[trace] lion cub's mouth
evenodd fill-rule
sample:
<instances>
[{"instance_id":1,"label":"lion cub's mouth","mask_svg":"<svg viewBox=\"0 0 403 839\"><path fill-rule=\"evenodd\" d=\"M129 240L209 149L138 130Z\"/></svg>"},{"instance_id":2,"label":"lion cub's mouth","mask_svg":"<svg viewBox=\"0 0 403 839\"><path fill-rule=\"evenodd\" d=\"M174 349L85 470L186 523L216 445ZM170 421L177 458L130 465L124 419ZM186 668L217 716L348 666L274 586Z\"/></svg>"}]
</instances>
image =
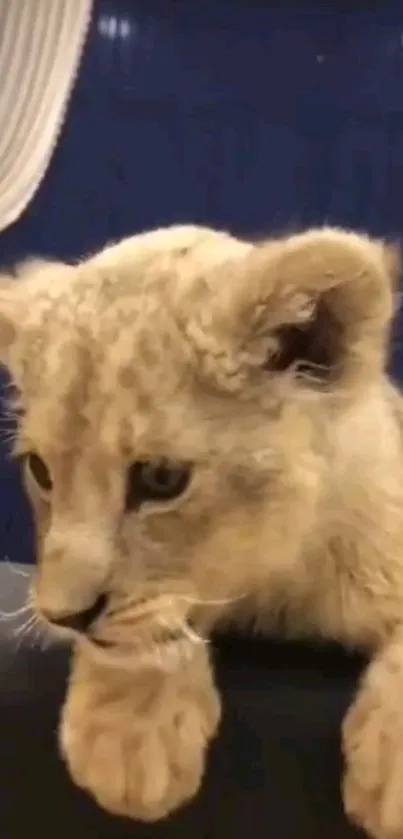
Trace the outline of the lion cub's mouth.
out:
<instances>
[{"instance_id":1,"label":"lion cub's mouth","mask_svg":"<svg viewBox=\"0 0 403 839\"><path fill-rule=\"evenodd\" d=\"M105 650L117 648L121 649L125 648L129 649L133 649L134 644L127 642L120 642L100 637L90 637L91 642L100 648ZM178 630L176 631L168 632L158 638L154 643L159 646L163 646L168 643L176 642L182 640L186 637L183 632Z\"/></svg>"},{"instance_id":2,"label":"lion cub's mouth","mask_svg":"<svg viewBox=\"0 0 403 839\"><path fill-rule=\"evenodd\" d=\"M125 662L129 660L134 664L147 663L165 665L179 659L192 655L196 646L206 644L207 640L198 633L188 616L186 620L182 619L172 626L160 616L160 620L151 621L142 626L136 625L130 628L126 626L124 630L118 625L95 625L89 633L82 638L82 642L91 647L94 654L110 662Z\"/></svg>"},{"instance_id":3,"label":"lion cub's mouth","mask_svg":"<svg viewBox=\"0 0 403 839\"><path fill-rule=\"evenodd\" d=\"M195 626L192 613L193 599L183 596L178 597L158 592L156 596L140 598L126 604L111 604L89 628L85 638L97 654L112 660L127 658L138 661L164 659L174 654L179 656L191 654L196 645L204 644L208 641L199 634Z\"/></svg>"},{"instance_id":4,"label":"lion cub's mouth","mask_svg":"<svg viewBox=\"0 0 403 839\"><path fill-rule=\"evenodd\" d=\"M92 651L92 655L101 662L111 665L126 667L131 669L146 666L156 666L165 669L170 669L184 659L192 656L197 645L208 642L194 633L190 635L180 630L164 632L155 638L143 639L134 637L130 639L111 639L99 636L84 636L78 641Z\"/></svg>"}]
</instances>

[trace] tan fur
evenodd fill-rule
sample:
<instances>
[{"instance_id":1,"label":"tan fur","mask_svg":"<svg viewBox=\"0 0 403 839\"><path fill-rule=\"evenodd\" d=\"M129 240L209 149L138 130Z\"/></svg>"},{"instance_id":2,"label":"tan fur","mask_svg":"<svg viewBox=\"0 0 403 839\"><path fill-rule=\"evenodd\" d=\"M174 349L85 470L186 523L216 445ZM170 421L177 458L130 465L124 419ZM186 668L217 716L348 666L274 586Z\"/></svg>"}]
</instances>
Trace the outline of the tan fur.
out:
<instances>
[{"instance_id":1,"label":"tan fur","mask_svg":"<svg viewBox=\"0 0 403 839\"><path fill-rule=\"evenodd\" d=\"M76 635L71 678L61 721L60 744L73 779L110 811L147 820L159 819L195 795L203 775L207 746L218 726L219 708L205 640L214 626L253 626L267 633L279 628L292 635L319 635L372 651L374 657L344 726L345 777L344 792L347 812L377 839L403 837L403 709L403 401L384 374L398 265L397 252L362 235L326 228L253 245L216 231L191 226L170 228L132 237L75 266L36 264L0 287L0 353L16 384L19 421L16 453L36 452L46 462L54 483L51 495L39 490L29 472L25 478L37 518L38 554L35 594L37 612L49 619L89 608L100 593L108 592L108 606L95 625L92 638ZM191 464L191 481L184 494L171 503L146 503L135 513L125 514L123 503L128 468L134 461L160 461ZM170 644L163 640L167 628L180 633ZM301 358L291 342L305 340ZM291 351L291 362L280 362Z\"/></svg>"}]
</instances>

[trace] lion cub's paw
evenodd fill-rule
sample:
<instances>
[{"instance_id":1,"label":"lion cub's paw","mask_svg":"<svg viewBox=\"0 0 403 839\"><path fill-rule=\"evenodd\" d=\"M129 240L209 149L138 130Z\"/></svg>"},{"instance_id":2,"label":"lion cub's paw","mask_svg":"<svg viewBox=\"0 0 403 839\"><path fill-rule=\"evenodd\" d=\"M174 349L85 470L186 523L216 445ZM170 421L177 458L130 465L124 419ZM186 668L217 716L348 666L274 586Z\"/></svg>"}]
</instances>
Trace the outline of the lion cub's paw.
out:
<instances>
[{"instance_id":1,"label":"lion cub's paw","mask_svg":"<svg viewBox=\"0 0 403 839\"><path fill-rule=\"evenodd\" d=\"M346 717L343 726L343 744L346 763L346 771L343 785L344 803L346 812L353 822L364 828L375 839L403 839L403 700L401 690L395 692L396 687L391 684L388 690L381 682L377 684L375 679L365 685Z\"/></svg>"},{"instance_id":2,"label":"lion cub's paw","mask_svg":"<svg viewBox=\"0 0 403 839\"><path fill-rule=\"evenodd\" d=\"M60 730L61 749L75 783L89 792L101 807L115 814L145 821L161 819L192 798L199 789L202 779L208 742L215 733L220 718L220 708L217 694L212 690L197 699L191 695L170 697L157 717L136 714L126 701L91 713L90 709L78 715L69 714L69 708L67 703Z\"/></svg>"}]
</instances>

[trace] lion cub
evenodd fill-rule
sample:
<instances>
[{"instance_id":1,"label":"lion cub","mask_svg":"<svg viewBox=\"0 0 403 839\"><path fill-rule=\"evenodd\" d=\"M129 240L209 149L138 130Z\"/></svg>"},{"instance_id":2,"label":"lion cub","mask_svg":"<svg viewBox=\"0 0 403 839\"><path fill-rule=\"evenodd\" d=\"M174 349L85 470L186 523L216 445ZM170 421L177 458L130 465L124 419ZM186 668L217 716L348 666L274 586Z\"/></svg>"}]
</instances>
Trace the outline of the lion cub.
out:
<instances>
[{"instance_id":1,"label":"lion cub","mask_svg":"<svg viewBox=\"0 0 403 839\"><path fill-rule=\"evenodd\" d=\"M134 236L76 265L29 263L15 279L4 278L0 291L0 356L15 382L18 428L15 453L22 459L27 489L36 514L38 559L34 595L37 612L55 631L75 638L72 671L60 727L61 749L73 779L109 811L149 821L162 818L196 794L204 771L207 747L218 726L221 708L208 656L207 638L214 626L253 624L266 633L274 630L279 620L290 634L317 634L372 651L373 658L342 729L345 758L344 799L347 813L377 839L403 837L403 401L384 374L399 265L398 254L379 241L338 229L322 228L254 245L206 228L183 225Z\"/></svg>"}]
</instances>

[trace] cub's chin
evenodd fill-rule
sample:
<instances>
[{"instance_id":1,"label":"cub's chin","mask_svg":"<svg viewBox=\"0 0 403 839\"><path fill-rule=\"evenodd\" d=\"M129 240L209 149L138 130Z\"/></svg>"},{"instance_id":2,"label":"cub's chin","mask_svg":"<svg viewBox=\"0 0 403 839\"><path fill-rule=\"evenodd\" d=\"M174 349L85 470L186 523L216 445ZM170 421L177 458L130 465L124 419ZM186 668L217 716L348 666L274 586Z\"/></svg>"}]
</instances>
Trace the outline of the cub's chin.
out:
<instances>
[{"instance_id":1,"label":"cub's chin","mask_svg":"<svg viewBox=\"0 0 403 839\"><path fill-rule=\"evenodd\" d=\"M171 636L164 639L152 641L147 645L143 643L139 644L134 641L129 641L110 642L99 638L82 635L75 638L75 646L80 648L96 662L104 666L134 671L147 668L157 669L166 672L172 672L183 665L184 661L192 659L198 646L207 642L197 636L191 637L178 633L176 637Z\"/></svg>"}]
</instances>

